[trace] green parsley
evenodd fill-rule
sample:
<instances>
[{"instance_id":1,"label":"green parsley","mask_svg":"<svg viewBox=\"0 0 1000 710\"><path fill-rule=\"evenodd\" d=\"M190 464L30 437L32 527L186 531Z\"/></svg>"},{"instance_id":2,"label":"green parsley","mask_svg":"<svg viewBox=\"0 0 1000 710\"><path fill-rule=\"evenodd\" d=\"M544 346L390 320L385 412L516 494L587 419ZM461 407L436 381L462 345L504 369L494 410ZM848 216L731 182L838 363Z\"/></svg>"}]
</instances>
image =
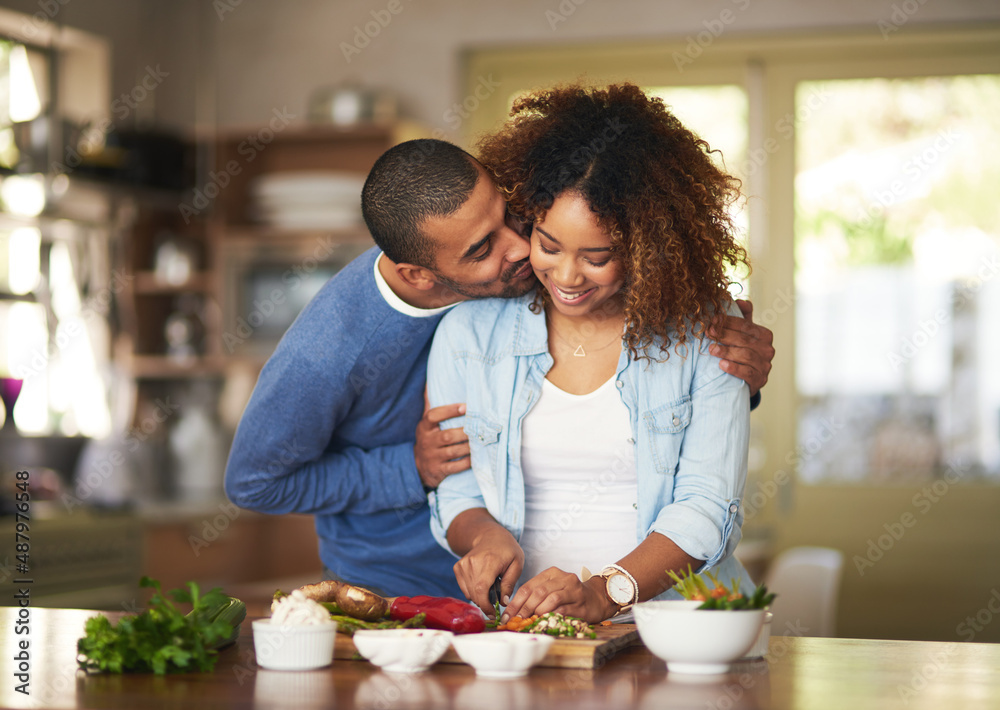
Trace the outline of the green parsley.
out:
<instances>
[{"instance_id":1,"label":"green parsley","mask_svg":"<svg viewBox=\"0 0 1000 710\"><path fill-rule=\"evenodd\" d=\"M140 614L124 616L115 626L104 614L86 620L85 635L77 641L78 663L85 670L117 673L130 672L151 672L158 674L177 672L209 671L214 668L218 648L235 641L246 612L244 603L228 596L218 587L200 595L197 583L187 582L188 589L173 589L168 594L177 603L191 604L192 610L183 615L163 592L158 581L143 576L139 586L155 589L148 608Z\"/></svg>"}]
</instances>

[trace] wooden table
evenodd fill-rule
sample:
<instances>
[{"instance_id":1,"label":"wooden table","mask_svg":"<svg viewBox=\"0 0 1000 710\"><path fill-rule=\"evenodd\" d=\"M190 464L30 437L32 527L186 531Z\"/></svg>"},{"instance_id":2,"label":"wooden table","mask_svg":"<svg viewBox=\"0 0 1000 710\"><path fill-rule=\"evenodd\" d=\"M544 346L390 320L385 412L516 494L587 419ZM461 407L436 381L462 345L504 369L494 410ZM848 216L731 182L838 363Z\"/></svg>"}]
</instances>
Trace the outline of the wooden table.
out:
<instances>
[{"instance_id":1,"label":"wooden table","mask_svg":"<svg viewBox=\"0 0 1000 710\"><path fill-rule=\"evenodd\" d=\"M373 708L440 708L484 710L506 708L685 708L729 710L759 708L862 709L1000 708L1000 645L987 644L772 637L768 659L738 664L731 674L697 681L666 673L664 664L640 646L629 648L597 670L533 669L526 678L504 681L477 679L471 667L440 663L424 674L408 676L387 675L365 661L337 661L328 669L297 673L258 670L254 661L251 627L246 621L238 644L222 652L214 673L164 676L144 675L86 675L76 670L75 645L86 618L97 612L30 608L30 636L16 634L17 607L0 607L0 634L4 644L0 660L0 706L6 708L126 708L136 710L163 708ZM30 639L28 668L30 697L16 692L18 640Z\"/></svg>"}]
</instances>

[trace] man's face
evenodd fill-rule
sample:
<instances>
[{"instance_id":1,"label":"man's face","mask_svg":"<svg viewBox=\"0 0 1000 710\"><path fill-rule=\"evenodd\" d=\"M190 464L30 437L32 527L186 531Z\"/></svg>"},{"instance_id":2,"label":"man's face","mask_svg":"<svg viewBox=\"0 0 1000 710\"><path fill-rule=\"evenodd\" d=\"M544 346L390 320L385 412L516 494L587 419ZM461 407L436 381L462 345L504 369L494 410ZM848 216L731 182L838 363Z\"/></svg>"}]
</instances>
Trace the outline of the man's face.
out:
<instances>
[{"instance_id":1,"label":"man's face","mask_svg":"<svg viewBox=\"0 0 1000 710\"><path fill-rule=\"evenodd\" d=\"M516 225L507 219L506 203L485 170L478 166L479 178L468 200L455 212L446 216L430 217L423 222L421 229L435 245L435 264L432 270L437 281L464 298L515 297L529 292L536 282L528 258L530 249L529 242L515 230Z\"/></svg>"}]
</instances>

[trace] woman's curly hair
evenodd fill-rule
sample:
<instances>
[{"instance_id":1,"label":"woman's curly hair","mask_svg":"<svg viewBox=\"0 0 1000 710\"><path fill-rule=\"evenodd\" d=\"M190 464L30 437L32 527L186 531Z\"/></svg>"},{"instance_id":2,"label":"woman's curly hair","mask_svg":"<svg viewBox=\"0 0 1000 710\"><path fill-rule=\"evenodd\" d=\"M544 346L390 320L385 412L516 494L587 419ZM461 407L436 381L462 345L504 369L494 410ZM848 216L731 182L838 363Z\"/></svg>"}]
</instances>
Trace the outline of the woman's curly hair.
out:
<instances>
[{"instance_id":1,"label":"woman's curly hair","mask_svg":"<svg viewBox=\"0 0 1000 710\"><path fill-rule=\"evenodd\" d=\"M542 220L556 197L569 190L582 195L610 235L612 253L624 266L625 343L634 359L657 339L666 357L674 334L677 348L684 348L688 329L699 339L715 313L725 313L729 304L727 266L748 265L746 252L737 242L727 208L739 198L740 182L713 165L710 146L682 125L659 99L647 97L636 85L625 83L598 89L576 85L533 93L514 102L510 120L500 131L479 141L479 157L508 199L510 212L528 221Z\"/></svg>"}]
</instances>

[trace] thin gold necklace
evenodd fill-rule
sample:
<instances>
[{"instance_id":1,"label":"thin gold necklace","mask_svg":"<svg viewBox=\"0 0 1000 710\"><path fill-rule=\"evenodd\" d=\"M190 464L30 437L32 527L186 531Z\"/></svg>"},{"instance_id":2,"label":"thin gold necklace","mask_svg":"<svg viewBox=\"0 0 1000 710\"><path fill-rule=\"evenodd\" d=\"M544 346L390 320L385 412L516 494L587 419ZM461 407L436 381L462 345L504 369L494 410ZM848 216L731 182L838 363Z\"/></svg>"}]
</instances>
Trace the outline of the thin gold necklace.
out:
<instances>
[{"instance_id":1,"label":"thin gold necklace","mask_svg":"<svg viewBox=\"0 0 1000 710\"><path fill-rule=\"evenodd\" d=\"M616 335L610 342L598 348L591 349L590 353L600 352L617 342L621 342L621 335ZM549 328L557 337L561 341L570 348L574 347L572 343L562 336L550 321ZM573 352L574 357L586 357L588 354L584 348L583 343L579 343Z\"/></svg>"}]
</instances>

